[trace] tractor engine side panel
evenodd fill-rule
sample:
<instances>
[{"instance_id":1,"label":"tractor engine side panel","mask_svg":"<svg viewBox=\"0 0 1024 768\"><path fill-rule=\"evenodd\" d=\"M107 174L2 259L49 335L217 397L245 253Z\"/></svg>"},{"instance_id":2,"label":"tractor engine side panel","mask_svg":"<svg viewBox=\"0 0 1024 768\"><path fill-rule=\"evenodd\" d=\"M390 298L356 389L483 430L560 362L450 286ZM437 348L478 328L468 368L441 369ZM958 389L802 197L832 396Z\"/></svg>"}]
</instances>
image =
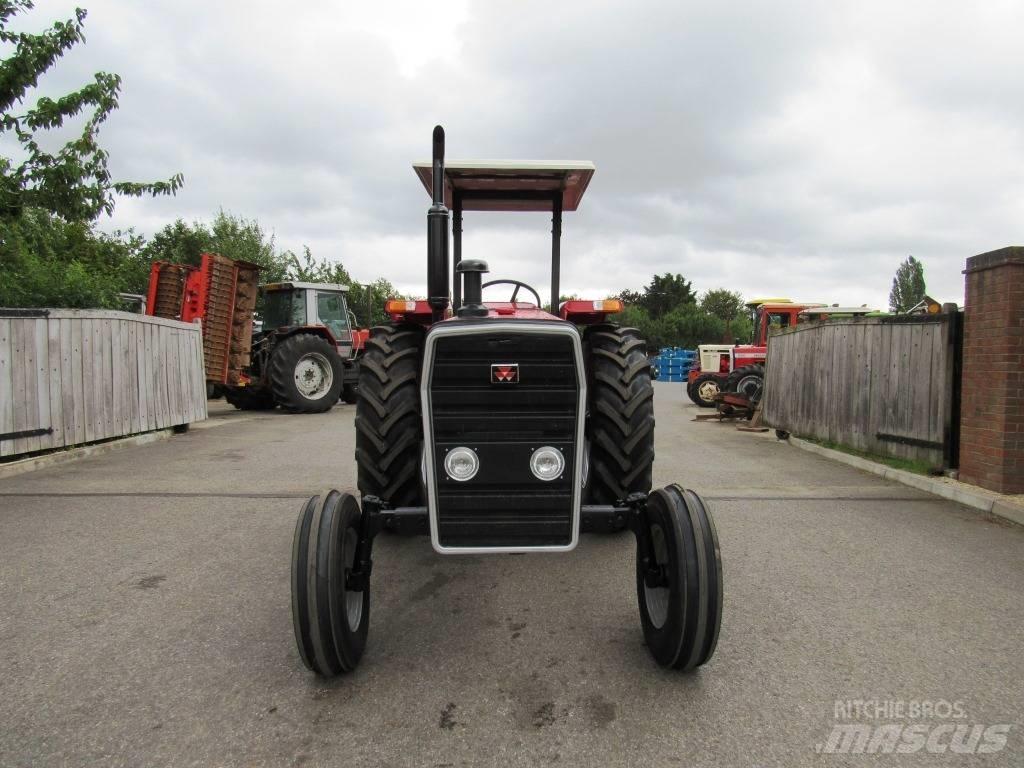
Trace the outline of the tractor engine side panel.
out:
<instances>
[{"instance_id":1,"label":"tractor engine side panel","mask_svg":"<svg viewBox=\"0 0 1024 768\"><path fill-rule=\"evenodd\" d=\"M484 321L451 321L434 326L426 336L421 391L423 400L426 484L433 546L438 552L565 551L575 547L579 526L586 390L580 335L571 324L555 321ZM472 449L480 462L478 472L467 481L452 480L445 468L445 456L458 446ZM530 469L533 452L545 445L557 449L564 459L564 471L555 480L539 480ZM516 365L515 380L494 371Z\"/></svg>"}]
</instances>

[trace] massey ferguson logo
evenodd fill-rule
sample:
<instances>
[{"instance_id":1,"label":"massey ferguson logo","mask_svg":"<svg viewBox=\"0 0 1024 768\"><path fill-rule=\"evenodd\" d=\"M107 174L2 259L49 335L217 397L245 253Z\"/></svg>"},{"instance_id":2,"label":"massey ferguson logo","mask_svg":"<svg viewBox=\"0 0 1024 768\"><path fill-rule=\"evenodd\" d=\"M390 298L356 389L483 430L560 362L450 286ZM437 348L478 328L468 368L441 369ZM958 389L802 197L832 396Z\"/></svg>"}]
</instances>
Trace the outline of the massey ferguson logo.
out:
<instances>
[{"instance_id":1,"label":"massey ferguson logo","mask_svg":"<svg viewBox=\"0 0 1024 768\"><path fill-rule=\"evenodd\" d=\"M518 363L504 363L500 364L491 364L491 380L492 384L516 384L519 380L519 367Z\"/></svg>"}]
</instances>

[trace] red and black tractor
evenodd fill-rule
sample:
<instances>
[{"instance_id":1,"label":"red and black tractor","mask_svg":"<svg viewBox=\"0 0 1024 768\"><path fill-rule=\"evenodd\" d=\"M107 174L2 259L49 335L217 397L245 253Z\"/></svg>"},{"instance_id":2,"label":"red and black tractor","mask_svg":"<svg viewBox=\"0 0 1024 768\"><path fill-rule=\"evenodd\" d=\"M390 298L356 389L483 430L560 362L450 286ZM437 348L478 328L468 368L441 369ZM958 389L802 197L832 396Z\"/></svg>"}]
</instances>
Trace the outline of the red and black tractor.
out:
<instances>
[{"instance_id":1,"label":"red and black tractor","mask_svg":"<svg viewBox=\"0 0 1024 768\"><path fill-rule=\"evenodd\" d=\"M354 404L358 385L358 360L369 331L356 329L355 319L346 304L348 285L295 282L258 284L259 265L204 252L198 266L153 262L145 308L148 314L191 322L198 320L202 325L205 371L209 395L222 394L229 403L242 410L268 410L278 405L292 413L317 413L327 411L340 400ZM258 297L262 297L262 320L254 328Z\"/></svg>"},{"instance_id":2,"label":"red and black tractor","mask_svg":"<svg viewBox=\"0 0 1024 768\"><path fill-rule=\"evenodd\" d=\"M358 664L367 642L373 541L379 531L430 535L434 551L444 555L570 551L583 533L631 529L637 544L635 577L643 635L656 661L666 667L689 670L705 663L715 651L722 612L722 567L714 520L698 494L675 484L652 491L654 451L653 387L645 343L636 330L609 323L608 316L622 310L619 300L558 302L561 214L577 209L595 169L591 163L473 162L444 164L444 133L439 125L433 133L433 160L413 167L434 201L428 212L427 300L389 300L387 308L393 322L373 329L362 358L355 420L359 500L349 492L329 491L306 501L296 522L291 565L292 608L297 647L306 666L323 677L350 671ZM482 283L486 262L461 259L462 213L467 210L552 212L551 312L545 311L537 290L515 279ZM501 284L511 285L510 301L484 303L481 288ZM449 205L454 213L454 293L449 290Z\"/></svg>"}]
</instances>

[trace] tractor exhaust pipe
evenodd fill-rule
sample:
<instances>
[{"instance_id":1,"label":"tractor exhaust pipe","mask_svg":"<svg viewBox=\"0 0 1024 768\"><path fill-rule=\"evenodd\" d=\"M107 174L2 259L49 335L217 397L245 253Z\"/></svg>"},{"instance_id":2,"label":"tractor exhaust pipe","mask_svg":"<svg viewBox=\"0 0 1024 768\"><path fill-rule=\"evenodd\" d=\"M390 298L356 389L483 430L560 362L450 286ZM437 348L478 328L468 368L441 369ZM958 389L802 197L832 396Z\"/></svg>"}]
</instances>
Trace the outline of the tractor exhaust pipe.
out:
<instances>
[{"instance_id":1,"label":"tractor exhaust pipe","mask_svg":"<svg viewBox=\"0 0 1024 768\"><path fill-rule=\"evenodd\" d=\"M427 214L428 220L428 302L433 312L433 322L442 320L450 301L448 232L449 228L449 212L444 203L444 161L445 137L443 127L437 124L433 131L432 174L432 192L433 202Z\"/></svg>"}]
</instances>

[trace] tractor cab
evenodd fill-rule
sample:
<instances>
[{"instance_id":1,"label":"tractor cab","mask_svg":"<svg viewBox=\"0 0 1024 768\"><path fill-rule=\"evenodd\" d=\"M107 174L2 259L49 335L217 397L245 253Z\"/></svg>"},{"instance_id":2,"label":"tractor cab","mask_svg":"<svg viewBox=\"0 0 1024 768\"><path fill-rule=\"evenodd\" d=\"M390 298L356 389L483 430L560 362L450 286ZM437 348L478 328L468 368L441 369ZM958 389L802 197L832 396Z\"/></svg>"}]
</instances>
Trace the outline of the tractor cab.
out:
<instances>
[{"instance_id":1,"label":"tractor cab","mask_svg":"<svg viewBox=\"0 0 1024 768\"><path fill-rule=\"evenodd\" d=\"M297 282L281 282L261 285L264 300L262 323L262 333L277 331L281 332L303 327L321 327L326 329L342 357L351 358L353 351L353 329L346 301L348 286L337 284Z\"/></svg>"},{"instance_id":2,"label":"tractor cab","mask_svg":"<svg viewBox=\"0 0 1024 768\"><path fill-rule=\"evenodd\" d=\"M780 329L796 326L801 312L811 307L821 306L817 304L797 304L789 299L755 299L746 303L752 322L753 329L750 344L756 347L766 347L768 337L771 333Z\"/></svg>"}]
</instances>

